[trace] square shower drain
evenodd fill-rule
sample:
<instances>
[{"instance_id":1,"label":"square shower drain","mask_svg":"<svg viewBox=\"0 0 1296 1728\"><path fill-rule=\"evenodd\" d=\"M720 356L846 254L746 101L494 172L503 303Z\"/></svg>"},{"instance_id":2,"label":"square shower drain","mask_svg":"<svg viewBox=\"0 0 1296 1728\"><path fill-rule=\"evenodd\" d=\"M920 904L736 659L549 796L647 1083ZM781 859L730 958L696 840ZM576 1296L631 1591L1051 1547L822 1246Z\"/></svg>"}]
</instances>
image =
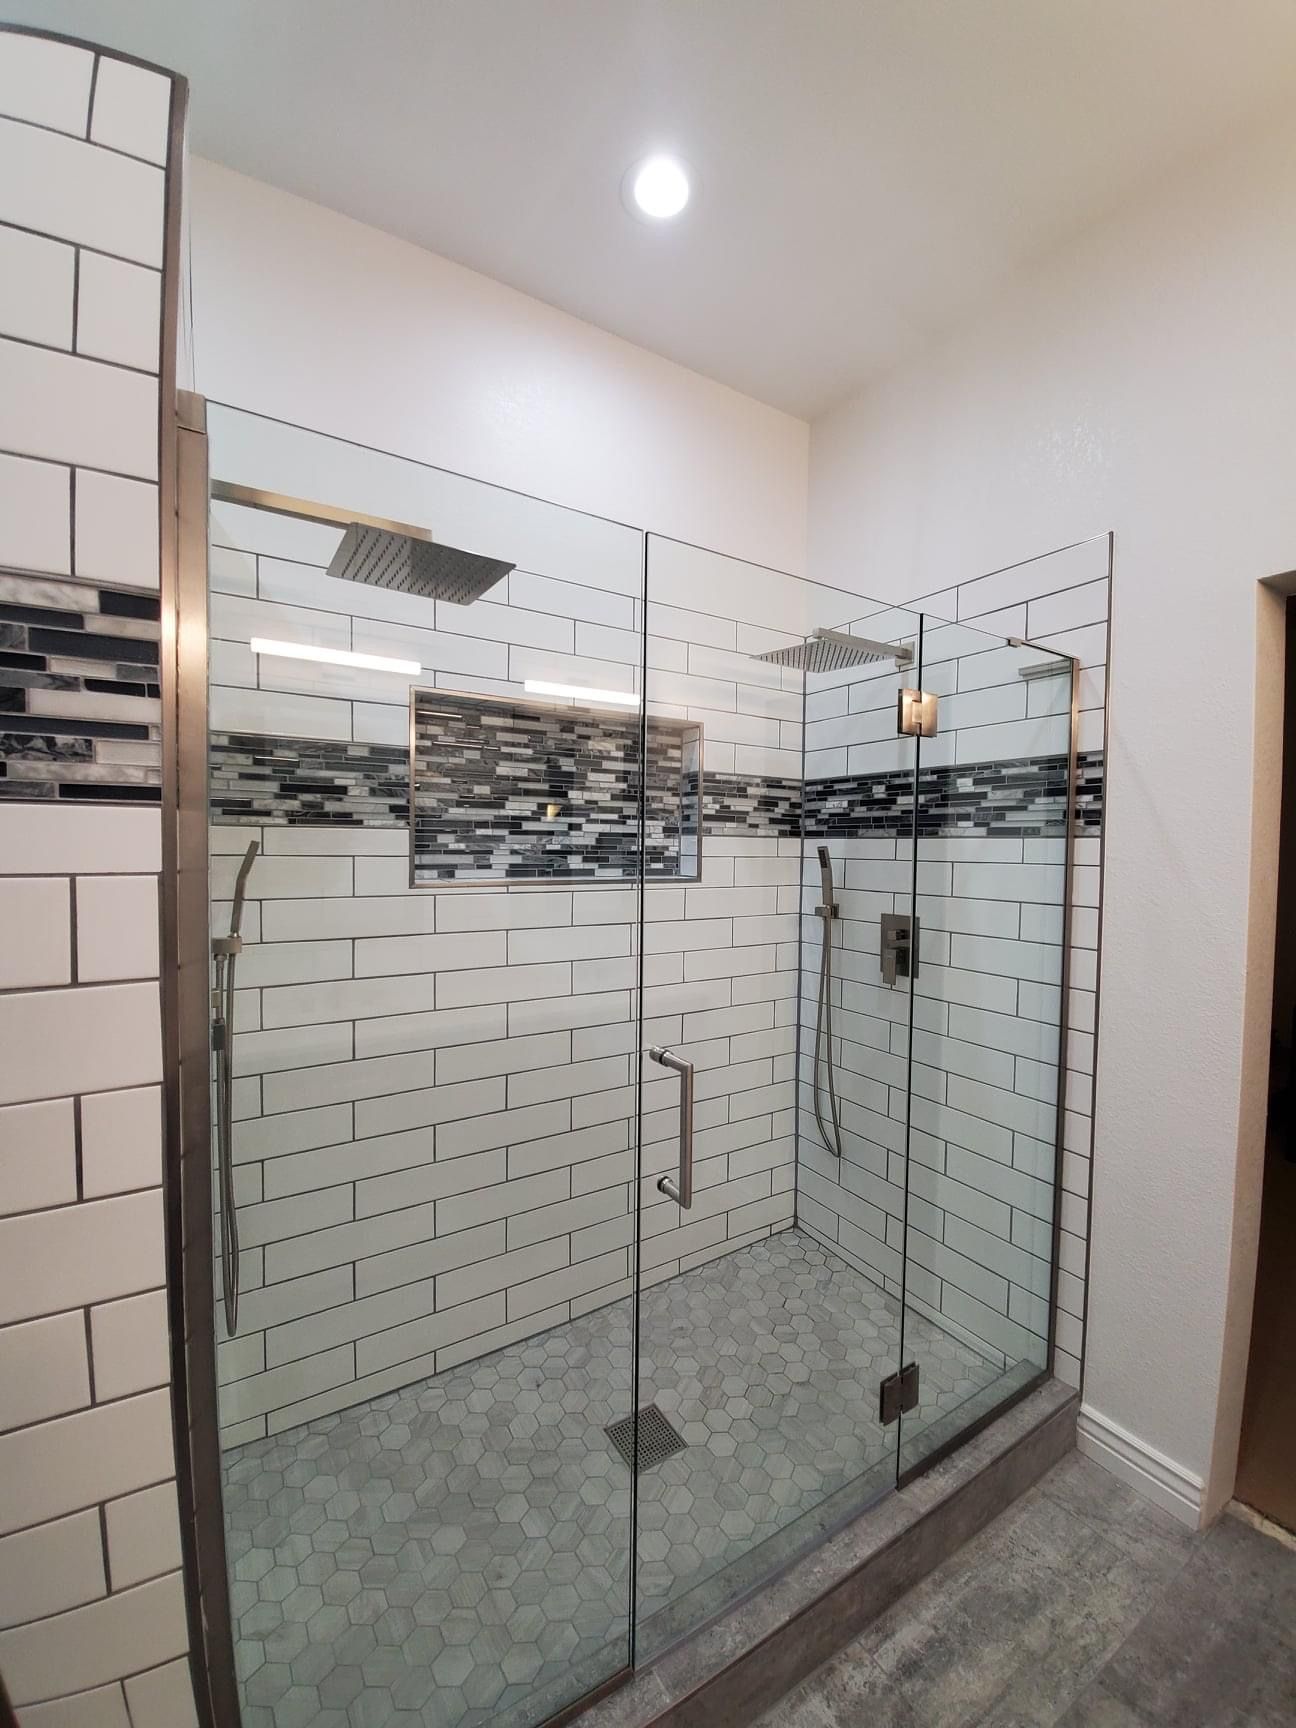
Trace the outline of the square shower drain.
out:
<instances>
[{"instance_id":1,"label":"square shower drain","mask_svg":"<svg viewBox=\"0 0 1296 1728\"><path fill-rule=\"evenodd\" d=\"M685 1442L655 1403L641 1409L639 1413L639 1473L649 1469L685 1448ZM634 1469L635 1418L632 1414L605 1427L605 1431L628 1467Z\"/></svg>"}]
</instances>

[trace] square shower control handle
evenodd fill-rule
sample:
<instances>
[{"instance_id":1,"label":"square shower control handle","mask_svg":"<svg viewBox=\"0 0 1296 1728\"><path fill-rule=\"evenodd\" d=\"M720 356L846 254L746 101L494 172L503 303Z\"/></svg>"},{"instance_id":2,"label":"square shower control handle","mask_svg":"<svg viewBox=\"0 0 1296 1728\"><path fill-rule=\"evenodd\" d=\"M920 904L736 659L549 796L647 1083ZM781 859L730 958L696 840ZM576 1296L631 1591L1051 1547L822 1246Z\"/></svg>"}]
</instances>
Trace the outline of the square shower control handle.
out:
<instances>
[{"instance_id":1,"label":"square shower control handle","mask_svg":"<svg viewBox=\"0 0 1296 1728\"><path fill-rule=\"evenodd\" d=\"M690 1209L692 1202L693 1166L694 1065L664 1047L651 1047L648 1054L651 1060L679 1074L681 1082L680 1101L680 1156L678 1181L668 1176L658 1179L657 1188L684 1209Z\"/></svg>"},{"instance_id":2,"label":"square shower control handle","mask_svg":"<svg viewBox=\"0 0 1296 1728\"><path fill-rule=\"evenodd\" d=\"M880 964L884 983L894 987L900 979L916 978L918 974L918 948L919 920L907 914L890 913L881 915L880 944Z\"/></svg>"}]
</instances>

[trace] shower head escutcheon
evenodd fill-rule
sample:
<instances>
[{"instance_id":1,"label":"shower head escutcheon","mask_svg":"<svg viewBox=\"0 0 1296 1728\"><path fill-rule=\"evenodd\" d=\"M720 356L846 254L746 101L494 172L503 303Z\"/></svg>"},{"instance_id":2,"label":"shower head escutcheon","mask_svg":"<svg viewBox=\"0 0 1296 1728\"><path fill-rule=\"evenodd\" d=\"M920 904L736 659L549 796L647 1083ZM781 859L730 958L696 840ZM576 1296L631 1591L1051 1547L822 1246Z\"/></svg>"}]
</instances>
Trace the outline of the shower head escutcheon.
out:
<instances>
[{"instance_id":1,"label":"shower head escutcheon","mask_svg":"<svg viewBox=\"0 0 1296 1728\"><path fill-rule=\"evenodd\" d=\"M472 604L516 567L513 563L440 544L421 531L404 532L355 520L348 527L327 569L330 576L460 605Z\"/></svg>"},{"instance_id":2,"label":"shower head escutcheon","mask_svg":"<svg viewBox=\"0 0 1296 1728\"><path fill-rule=\"evenodd\" d=\"M900 670L914 663L913 647L906 643L888 643L839 631L815 629L800 643L754 655L754 659L810 673L826 673L889 660Z\"/></svg>"}]
</instances>

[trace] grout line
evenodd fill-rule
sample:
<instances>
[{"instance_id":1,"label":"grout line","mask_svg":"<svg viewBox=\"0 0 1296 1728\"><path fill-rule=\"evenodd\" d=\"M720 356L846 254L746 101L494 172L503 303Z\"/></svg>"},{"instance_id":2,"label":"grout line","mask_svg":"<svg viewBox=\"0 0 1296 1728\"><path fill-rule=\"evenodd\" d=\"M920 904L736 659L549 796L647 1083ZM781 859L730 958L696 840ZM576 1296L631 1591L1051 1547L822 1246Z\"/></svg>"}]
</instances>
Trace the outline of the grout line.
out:
<instances>
[{"instance_id":1,"label":"grout line","mask_svg":"<svg viewBox=\"0 0 1296 1728\"><path fill-rule=\"evenodd\" d=\"M46 467L66 468L76 466L86 471L157 488L160 484L156 477L107 468L82 461L72 462L64 458L45 457L30 451L2 447L0 454L18 461L37 463ZM32 576L63 581L69 580L69 576L48 572L28 572ZM156 588L128 588L121 588L122 592L158 593ZM120 587L120 584L110 584L91 581L92 586ZM0 341L12 339L0 337Z\"/></svg>"},{"instance_id":2,"label":"grout line","mask_svg":"<svg viewBox=\"0 0 1296 1728\"><path fill-rule=\"evenodd\" d=\"M76 988L80 987L79 966L79 891L80 879L74 875L68 878L68 895L70 922L69 933L70 977L70 987Z\"/></svg>"},{"instance_id":3,"label":"grout line","mask_svg":"<svg viewBox=\"0 0 1296 1728\"><path fill-rule=\"evenodd\" d=\"M93 123L95 100L97 92L97 85L102 55L96 52L92 60L90 82L88 92L84 138L84 142L90 142Z\"/></svg>"},{"instance_id":4,"label":"grout line","mask_svg":"<svg viewBox=\"0 0 1296 1728\"><path fill-rule=\"evenodd\" d=\"M79 303L81 271L80 250L79 246L73 246L73 289L72 312L72 336L70 352L75 355L78 351L79 323L80 307ZM33 344L39 346L45 345Z\"/></svg>"},{"instance_id":5,"label":"grout line","mask_svg":"<svg viewBox=\"0 0 1296 1728\"><path fill-rule=\"evenodd\" d=\"M90 1401L91 1407L99 1403L96 1392L93 1337L90 1305L82 1309Z\"/></svg>"},{"instance_id":6,"label":"grout line","mask_svg":"<svg viewBox=\"0 0 1296 1728\"><path fill-rule=\"evenodd\" d=\"M82 1123L82 1100L80 1094L72 1097L73 1116L75 1188L76 1192L75 1200L70 1204L78 1204L86 1198L84 1190L83 1136ZM48 1210L48 1208L39 1208L33 1210Z\"/></svg>"},{"instance_id":7,"label":"grout line","mask_svg":"<svg viewBox=\"0 0 1296 1728\"><path fill-rule=\"evenodd\" d=\"M93 123L93 107L101 55L95 55L86 128L83 136L29 118L8 113L0 114L0 120L77 144L89 145L94 151L135 162L153 170L160 176L165 176L165 165L153 159L90 137L90 130Z\"/></svg>"},{"instance_id":8,"label":"grout line","mask_svg":"<svg viewBox=\"0 0 1296 1728\"><path fill-rule=\"evenodd\" d=\"M100 366L157 381L158 375L156 369L141 367L84 351L76 348L68 349L55 344L41 342L29 337L16 337L0 332L0 341L18 346L77 360L88 366ZM79 293L79 260L74 275L74 320L77 316L77 297ZM77 325L74 321L74 341L76 337Z\"/></svg>"}]
</instances>

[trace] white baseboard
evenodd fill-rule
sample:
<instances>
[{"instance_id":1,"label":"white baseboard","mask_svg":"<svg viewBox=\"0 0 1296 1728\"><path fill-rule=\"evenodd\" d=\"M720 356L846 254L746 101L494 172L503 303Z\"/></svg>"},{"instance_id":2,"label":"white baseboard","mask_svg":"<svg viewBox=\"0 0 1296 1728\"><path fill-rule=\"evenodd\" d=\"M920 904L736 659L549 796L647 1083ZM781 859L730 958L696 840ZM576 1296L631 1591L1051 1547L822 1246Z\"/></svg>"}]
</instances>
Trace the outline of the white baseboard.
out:
<instances>
[{"instance_id":1,"label":"white baseboard","mask_svg":"<svg viewBox=\"0 0 1296 1728\"><path fill-rule=\"evenodd\" d=\"M1192 1528L1200 1528L1204 1487L1203 1480L1086 1404L1081 1409L1077 1424L1077 1448L1158 1506Z\"/></svg>"}]
</instances>

